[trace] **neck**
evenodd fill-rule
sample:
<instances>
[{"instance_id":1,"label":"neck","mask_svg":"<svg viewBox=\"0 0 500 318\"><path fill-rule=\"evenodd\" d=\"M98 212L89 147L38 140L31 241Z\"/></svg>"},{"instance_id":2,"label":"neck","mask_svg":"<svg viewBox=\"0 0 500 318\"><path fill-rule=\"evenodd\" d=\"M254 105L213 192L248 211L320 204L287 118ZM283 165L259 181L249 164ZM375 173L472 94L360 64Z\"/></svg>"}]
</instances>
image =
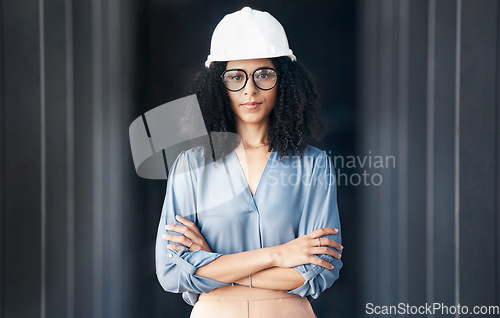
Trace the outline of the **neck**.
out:
<instances>
[{"instance_id":1,"label":"neck","mask_svg":"<svg viewBox=\"0 0 500 318\"><path fill-rule=\"evenodd\" d=\"M246 147L256 147L260 145L268 143L267 137L268 129L268 121L257 123L252 123L238 122L236 129L239 136L241 137L243 146Z\"/></svg>"}]
</instances>

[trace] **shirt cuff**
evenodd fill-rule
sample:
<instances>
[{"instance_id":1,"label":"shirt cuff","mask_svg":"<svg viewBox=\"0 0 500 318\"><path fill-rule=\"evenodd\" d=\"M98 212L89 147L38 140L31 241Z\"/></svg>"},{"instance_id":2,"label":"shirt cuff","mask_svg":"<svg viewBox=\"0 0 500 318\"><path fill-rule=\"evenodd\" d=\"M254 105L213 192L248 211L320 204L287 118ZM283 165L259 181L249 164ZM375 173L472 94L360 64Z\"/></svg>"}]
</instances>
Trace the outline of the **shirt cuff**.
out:
<instances>
[{"instance_id":1,"label":"shirt cuff","mask_svg":"<svg viewBox=\"0 0 500 318\"><path fill-rule=\"evenodd\" d=\"M191 252L187 249L176 251L170 250L165 248L161 254L157 252L157 272L158 278L164 289L171 292L189 292L197 294L203 293L207 293L217 288L222 287L227 285L227 283L222 282L194 274L198 268L209 263L224 254L208 252L202 250ZM192 296L190 299L194 299Z\"/></svg>"},{"instance_id":2,"label":"shirt cuff","mask_svg":"<svg viewBox=\"0 0 500 318\"><path fill-rule=\"evenodd\" d=\"M325 267L319 265L313 264L305 264L303 265L295 266L294 268L301 273L305 281L304 284L297 288L291 290L287 290L288 293L296 294L302 297L306 297L311 288L311 281L317 277L322 271L327 270ZM333 256L325 254L314 255L330 263L334 260ZM316 292L318 291L313 291L314 294L320 294Z\"/></svg>"},{"instance_id":3,"label":"shirt cuff","mask_svg":"<svg viewBox=\"0 0 500 318\"><path fill-rule=\"evenodd\" d=\"M205 293L207 293L214 289L227 285L227 283L220 282L206 277L195 275L197 268L205 265L223 255L219 253L213 253L202 250L190 252L186 249L178 251L179 255L169 250L169 253L173 253L172 257L178 266L179 266L193 276L193 280L197 281L196 285ZM192 292L183 292L182 295L183 300L189 305L194 306L198 299L200 294Z\"/></svg>"},{"instance_id":4,"label":"shirt cuff","mask_svg":"<svg viewBox=\"0 0 500 318\"><path fill-rule=\"evenodd\" d=\"M167 257L169 258L184 270L191 274L195 273L198 267L201 267L213 261L224 254L209 252L202 250L191 252L187 249L182 249L184 250L178 251L167 250Z\"/></svg>"},{"instance_id":5,"label":"shirt cuff","mask_svg":"<svg viewBox=\"0 0 500 318\"><path fill-rule=\"evenodd\" d=\"M194 306L197 301L198 301L199 295L199 294L191 292L183 292L182 295L183 300L189 305Z\"/></svg>"}]
</instances>

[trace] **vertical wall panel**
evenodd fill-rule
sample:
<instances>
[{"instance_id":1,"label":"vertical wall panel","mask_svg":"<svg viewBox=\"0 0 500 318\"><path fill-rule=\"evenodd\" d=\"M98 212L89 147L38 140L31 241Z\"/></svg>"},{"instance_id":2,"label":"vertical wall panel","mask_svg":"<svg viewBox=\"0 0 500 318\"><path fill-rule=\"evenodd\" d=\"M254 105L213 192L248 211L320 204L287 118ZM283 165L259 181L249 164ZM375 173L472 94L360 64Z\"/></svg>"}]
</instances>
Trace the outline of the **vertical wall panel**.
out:
<instances>
[{"instance_id":1,"label":"vertical wall panel","mask_svg":"<svg viewBox=\"0 0 500 318\"><path fill-rule=\"evenodd\" d=\"M495 142L496 120L496 96L497 80L496 67L498 33L497 35L497 12L498 1L492 0L473 1L462 0L462 9L460 70L460 168L460 290L460 302L464 304L479 305L495 303L496 281L491 278L496 276L494 245L486 243L495 241L496 223L495 207L496 183L494 169L496 162ZM476 274L480 263L481 275Z\"/></svg>"},{"instance_id":2,"label":"vertical wall panel","mask_svg":"<svg viewBox=\"0 0 500 318\"><path fill-rule=\"evenodd\" d=\"M398 203L394 211L398 216L398 220L397 224L398 230L398 246L397 250L398 258L397 262L398 268L398 302L408 303L408 256L410 252L408 248L408 230L409 226L408 221L408 157L408 134L407 129L409 120L408 115L409 109L408 90L410 89L408 72L409 68L409 60L410 4L410 0L404 0L399 2L398 23L398 62L395 66L398 75L397 78L398 83L397 88L397 102L394 106L397 110L398 115L397 120L397 149L394 153L397 159L397 179L395 183L397 199Z\"/></svg>"},{"instance_id":3,"label":"vertical wall panel","mask_svg":"<svg viewBox=\"0 0 500 318\"><path fill-rule=\"evenodd\" d=\"M66 138L67 132L67 114L66 103L67 99L66 74L66 37L65 4L64 0L44 2L45 26L45 55L46 89L46 176L45 183L47 199L46 220L46 277L46 298L45 313L46 317L68 317L66 305L69 301L67 288L68 268L68 251L67 247L68 239L67 223L68 191L67 179L68 175L68 159L67 155L68 143Z\"/></svg>"},{"instance_id":4,"label":"vertical wall panel","mask_svg":"<svg viewBox=\"0 0 500 318\"><path fill-rule=\"evenodd\" d=\"M93 231L92 240L92 289L93 317L98 318L103 318L104 295L103 290L105 276L104 271L104 247L103 232L107 224L104 213L105 205L104 201L108 190L105 183L109 180L104 175L106 166L105 157L107 151L105 148L108 144L108 136L104 135L104 123L108 105L104 103L105 87L104 77L106 73L104 61L104 45L103 40L105 29L105 25L103 20L105 3L107 1L93 0L88 3L90 7L90 44L89 51L91 55L91 81L88 86L91 92L92 107L88 107L92 117L92 127L88 137L92 144L92 158L91 165L89 165L94 185L92 189L92 227Z\"/></svg>"},{"instance_id":5,"label":"vertical wall panel","mask_svg":"<svg viewBox=\"0 0 500 318\"><path fill-rule=\"evenodd\" d=\"M426 104L427 88L426 84L427 74L427 40L428 10L427 1L410 1L409 16L408 99L408 125L407 129L408 135L408 180L406 180L408 187L408 239L408 302L416 304L420 304L426 301L425 293L426 287L426 269L425 265L427 261L426 254L428 248L425 244L427 234L426 203L426 149L427 113Z\"/></svg>"},{"instance_id":6,"label":"vertical wall panel","mask_svg":"<svg viewBox=\"0 0 500 318\"><path fill-rule=\"evenodd\" d=\"M498 210L500 153L499 146L499 39L500 11L498 1L484 0L400 1L396 3L382 0L372 1L361 1L360 66L360 103L362 128L361 155L367 149L396 154L398 165L394 172L381 171L387 177L379 188L364 188L361 232L366 233L361 257L367 266L363 268L363 299L379 305L396 305L401 302L417 305L435 302L450 306L457 303L471 305L499 305L499 214ZM391 26L393 20L398 21L396 36ZM375 257L373 248L381 255ZM398 244L391 244L395 236ZM377 233L374 228L385 233Z\"/></svg>"},{"instance_id":7,"label":"vertical wall panel","mask_svg":"<svg viewBox=\"0 0 500 318\"><path fill-rule=\"evenodd\" d=\"M407 1L380 1L381 13L380 17L379 46L379 57L373 61L379 65L378 87L379 91L379 98L374 110L377 114L379 123L377 135L379 139L376 143L377 147L373 155L386 157L399 158L393 164L399 167L408 163L408 158L401 158L397 155L407 147L407 118L409 114L409 101L402 98L401 92L410 89L419 89L409 85L411 80L408 74L409 58L408 51L416 38L414 33L410 33L411 28L418 27L417 23L421 23L419 17L407 19L411 3ZM376 248L380 257L378 263L380 282L378 286L380 303L390 303L396 299L406 299L408 291L406 269L400 266L402 257L407 257L406 252L408 248L406 237L410 229L406 227L408 214L400 215L399 208L401 204L406 207L408 197L400 198L401 185L399 181L402 174L390 164L374 171L382 176L383 184L377 187L378 198L379 224L378 230L379 242ZM367 192L375 189L366 189Z\"/></svg>"},{"instance_id":8,"label":"vertical wall panel","mask_svg":"<svg viewBox=\"0 0 500 318\"><path fill-rule=\"evenodd\" d=\"M74 53L74 117L76 118L74 130L75 158L75 258L75 310L75 318L93 317L93 298L93 248L94 238L93 219L95 214L93 208L93 173L92 169L93 155L92 141L94 124L93 120L92 79L92 48L93 44L91 34L92 27L90 2L74 1L73 5Z\"/></svg>"},{"instance_id":9,"label":"vertical wall panel","mask_svg":"<svg viewBox=\"0 0 500 318\"><path fill-rule=\"evenodd\" d=\"M378 38L380 26L378 22L380 14L380 7L373 1L364 1L359 4L360 11L359 44L358 44L361 69L359 80L359 85L361 93L359 98L361 106L358 120L361 124L363 139L360 143L359 153L365 155L370 151L377 152L378 116L376 105L378 97L378 77L379 64L375 62L379 56ZM363 230L359 232L362 237L359 258L361 262L361 281L366 283L361 288L361 304L370 303L379 303L378 293L380 284L379 275L379 267L380 257L377 251L379 245L378 240L378 232L379 224L377 216L379 211L378 204L378 187L369 188L361 187L362 194L370 203L370 207L362 200L360 214L361 226ZM359 316L363 315L365 308L359 308Z\"/></svg>"},{"instance_id":10,"label":"vertical wall panel","mask_svg":"<svg viewBox=\"0 0 500 318\"><path fill-rule=\"evenodd\" d=\"M496 98L497 96L496 105L496 170L496 198L495 202L496 206L496 217L497 221L496 232L496 266L495 264L496 272L496 300L497 304L500 304L500 124L499 126L500 120L500 54L496 54ZM497 5L497 35L500 36L500 5ZM496 47L497 53L500 53L500 40L497 36L497 43Z\"/></svg>"},{"instance_id":11,"label":"vertical wall panel","mask_svg":"<svg viewBox=\"0 0 500 318\"><path fill-rule=\"evenodd\" d=\"M128 141L128 125L132 120L133 90L132 53L135 37L133 32L123 35L122 30L134 29L133 6L127 1L105 0L88 3L65 0L45 0L41 1L1 1L0 67L2 74L0 85L1 108L0 117L0 222L1 235L0 242L0 317L133 317L131 296L132 282L125 273L130 274L130 264L124 264L124 256L136 261L130 248L133 238L125 238L121 228L131 228L137 209L132 210L133 195L129 185L131 176L135 176ZM119 175L125 171L126 177Z\"/></svg>"},{"instance_id":12,"label":"vertical wall panel","mask_svg":"<svg viewBox=\"0 0 500 318\"><path fill-rule=\"evenodd\" d=\"M122 222L125 214L121 212L128 208L123 205L122 191L126 190L123 186L123 180L127 180L123 176L124 165L120 157L124 152L124 144L127 140L127 136L124 132L128 126L121 110L129 101L120 98L127 95L123 89L125 85L120 82L120 78L124 75L121 71L122 68L126 69L126 65L121 65L122 59L120 48L120 44L124 37L120 26L121 16L110 14L120 9L119 1L107 1L106 10L108 19L104 22L108 31L103 41L109 44L105 63L109 78L106 88L108 95L107 102L109 106L109 114L105 132L109 137L108 149L109 153L108 161L117 163L107 167L109 179L108 188L108 199L105 211L109 211L108 218L109 225L103 239L107 243L105 252L109 257L105 268L108 286L107 298L105 302L105 317L123 317L125 312L129 312L123 302L123 289L130 281L123 281L126 275L122 275L124 266L123 252L120 248L125 233L121 229L126 222ZM114 140L120 140L125 142L111 142Z\"/></svg>"},{"instance_id":13,"label":"vertical wall panel","mask_svg":"<svg viewBox=\"0 0 500 318\"><path fill-rule=\"evenodd\" d=\"M389 240L390 251L397 251L399 246L399 242L398 238L401 230L398 227L398 192L397 181L398 177L397 172L390 163L384 163L384 180L392 185L387 194L387 205L390 219L388 232L390 233ZM391 40L392 58L390 72L391 88L398 87L399 83L399 74L397 66L399 62L400 56L398 48L400 44L399 26L400 18L400 1L393 1L391 8L392 13L391 22L391 31L390 36ZM396 89L390 89L390 108L391 116L389 117L390 129L389 131L390 137L388 136L391 146L381 151L381 155L395 158L399 149L398 137L399 125L399 106L398 101L400 92ZM391 299L398 298L399 294L399 283L398 278L400 274L400 269L398 265L399 253L393 252L390 255L390 259L391 267L386 269L391 276L390 282L391 286ZM393 162L397 165L399 163Z\"/></svg>"},{"instance_id":14,"label":"vertical wall panel","mask_svg":"<svg viewBox=\"0 0 500 318\"><path fill-rule=\"evenodd\" d=\"M396 230L393 224L391 201L392 187L385 185L390 184L391 176L389 169L383 169L381 172L382 177L386 184L384 184L378 188L379 193L378 208L379 212L378 235L379 240L376 248L379 256L378 268L379 278L381 282L379 285L379 301L382 303L388 303L394 297L393 278L393 272L398 270L393 265L392 259L393 255L392 251L396 242L392 240L393 234ZM380 31L379 35L380 43L380 50L378 63L380 68L379 79L379 97L377 101L379 110L378 114L394 114L391 110L393 105L393 74L394 49L393 51L395 29L394 22L396 19L394 14L396 1L388 0L381 1L380 20ZM374 154L381 155L390 155L392 150L393 136L393 116L378 116L378 127L381 140L385 140L385 142L380 143L375 150Z\"/></svg>"},{"instance_id":15,"label":"vertical wall panel","mask_svg":"<svg viewBox=\"0 0 500 318\"><path fill-rule=\"evenodd\" d=\"M455 142L455 59L451 58L456 55L456 24L457 0L430 1L435 13L434 30L430 33L433 49L430 53L428 62L434 65L431 75L433 78L429 100L432 104L433 116L433 133L429 141L433 152L430 165L426 168L432 169L432 179L427 181L432 185L433 195L430 204L432 211L433 228L428 230L433 231L433 239L431 243L433 247L432 257L433 261L428 269L432 274L432 286L430 286L432 294L428 296L430 302L454 303L455 274L454 231L454 205Z\"/></svg>"},{"instance_id":16,"label":"vertical wall panel","mask_svg":"<svg viewBox=\"0 0 500 318\"><path fill-rule=\"evenodd\" d=\"M75 229L77 225L75 221L75 162L74 125L75 121L74 112L74 51L73 40L74 36L73 31L73 0L65 0L64 10L65 28L65 72L66 70L65 79L66 101L65 109L66 111L66 136L65 136L67 148L66 156L67 160L67 199L67 212L66 216L67 222L66 226L67 230L66 243L67 274L66 289L67 293L65 306L67 310L67 317L73 318L75 314Z\"/></svg>"},{"instance_id":17,"label":"vertical wall panel","mask_svg":"<svg viewBox=\"0 0 500 318\"><path fill-rule=\"evenodd\" d=\"M5 138L4 149L4 199L4 270L4 313L5 318L16 317L31 317L40 316L41 304L42 257L41 238L41 145L40 135L41 127L41 110L40 29L39 2L32 0L26 1L3 1L2 23L3 41L3 70L4 74L3 89L4 126L2 126Z\"/></svg>"},{"instance_id":18,"label":"vertical wall panel","mask_svg":"<svg viewBox=\"0 0 500 318\"><path fill-rule=\"evenodd\" d=\"M4 129L0 128L0 314L3 318L5 311L5 299L4 295L5 281L5 272L4 265L5 259L4 255L5 215L5 208L4 191L5 187L4 166L4 155L5 151L4 140ZM4 104L4 86L3 82L4 74L4 48L3 39L4 35L2 30L6 30L3 21L3 3L0 1L0 16L2 19L0 22L2 26L0 29L0 107L0 127L5 127Z\"/></svg>"}]
</instances>

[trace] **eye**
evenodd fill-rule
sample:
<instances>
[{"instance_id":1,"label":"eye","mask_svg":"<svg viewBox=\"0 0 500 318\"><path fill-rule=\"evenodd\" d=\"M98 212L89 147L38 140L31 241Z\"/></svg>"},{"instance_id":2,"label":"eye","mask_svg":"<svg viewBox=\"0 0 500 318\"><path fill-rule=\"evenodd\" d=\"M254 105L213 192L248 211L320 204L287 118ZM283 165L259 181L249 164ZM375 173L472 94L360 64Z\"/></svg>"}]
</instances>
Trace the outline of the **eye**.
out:
<instances>
[{"instance_id":1,"label":"eye","mask_svg":"<svg viewBox=\"0 0 500 318\"><path fill-rule=\"evenodd\" d=\"M256 79L261 80L266 80L270 79L274 77L274 72L271 70L260 70L256 75Z\"/></svg>"},{"instance_id":2,"label":"eye","mask_svg":"<svg viewBox=\"0 0 500 318\"><path fill-rule=\"evenodd\" d=\"M224 81L233 82L238 82L243 81L245 80L245 76L242 72L238 71L231 71L224 74Z\"/></svg>"}]
</instances>

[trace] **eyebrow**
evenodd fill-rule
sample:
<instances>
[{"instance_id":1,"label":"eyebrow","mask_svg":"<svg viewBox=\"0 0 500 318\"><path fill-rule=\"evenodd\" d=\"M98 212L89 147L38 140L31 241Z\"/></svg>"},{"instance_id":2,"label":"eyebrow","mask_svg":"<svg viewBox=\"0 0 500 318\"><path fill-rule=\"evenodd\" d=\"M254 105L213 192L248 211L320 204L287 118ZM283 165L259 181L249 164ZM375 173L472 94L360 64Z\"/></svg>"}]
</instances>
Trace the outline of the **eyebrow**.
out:
<instances>
[{"instance_id":1,"label":"eyebrow","mask_svg":"<svg viewBox=\"0 0 500 318\"><path fill-rule=\"evenodd\" d=\"M256 70L258 69L267 67L272 68L274 69L275 67L273 66L268 65L264 65L257 67L252 70ZM240 69L244 70L248 72L245 68L241 67L233 67L225 69L228 70Z\"/></svg>"}]
</instances>

